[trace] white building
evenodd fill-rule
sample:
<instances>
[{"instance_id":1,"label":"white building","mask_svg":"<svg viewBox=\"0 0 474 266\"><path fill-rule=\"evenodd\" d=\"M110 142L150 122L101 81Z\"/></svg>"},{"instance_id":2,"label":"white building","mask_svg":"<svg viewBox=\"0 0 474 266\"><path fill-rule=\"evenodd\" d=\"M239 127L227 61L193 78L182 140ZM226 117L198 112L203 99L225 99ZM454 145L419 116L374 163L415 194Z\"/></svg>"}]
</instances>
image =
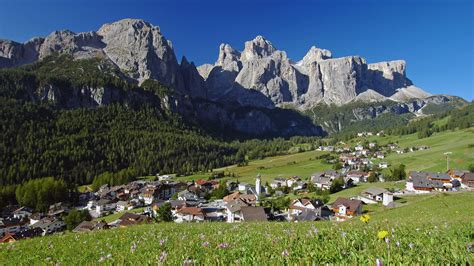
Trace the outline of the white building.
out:
<instances>
[{"instance_id":1,"label":"white building","mask_svg":"<svg viewBox=\"0 0 474 266\"><path fill-rule=\"evenodd\" d=\"M261 191L261 178L260 174L258 174L256 180L256 186L255 184L256 190L256 195L258 201L260 199Z\"/></svg>"}]
</instances>

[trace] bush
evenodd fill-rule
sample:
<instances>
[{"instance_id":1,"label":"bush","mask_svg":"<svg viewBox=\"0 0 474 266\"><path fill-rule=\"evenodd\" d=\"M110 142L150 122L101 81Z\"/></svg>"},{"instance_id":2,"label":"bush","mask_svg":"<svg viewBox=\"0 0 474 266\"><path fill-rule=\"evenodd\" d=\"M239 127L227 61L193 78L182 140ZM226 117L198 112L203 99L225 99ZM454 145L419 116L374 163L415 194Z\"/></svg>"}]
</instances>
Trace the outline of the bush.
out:
<instances>
[{"instance_id":1,"label":"bush","mask_svg":"<svg viewBox=\"0 0 474 266\"><path fill-rule=\"evenodd\" d=\"M82 210L72 209L69 213L69 214L64 217L64 222L66 223L67 229L71 231L72 230L80 224L81 222L86 221L90 221L92 218L88 211L86 210Z\"/></svg>"}]
</instances>

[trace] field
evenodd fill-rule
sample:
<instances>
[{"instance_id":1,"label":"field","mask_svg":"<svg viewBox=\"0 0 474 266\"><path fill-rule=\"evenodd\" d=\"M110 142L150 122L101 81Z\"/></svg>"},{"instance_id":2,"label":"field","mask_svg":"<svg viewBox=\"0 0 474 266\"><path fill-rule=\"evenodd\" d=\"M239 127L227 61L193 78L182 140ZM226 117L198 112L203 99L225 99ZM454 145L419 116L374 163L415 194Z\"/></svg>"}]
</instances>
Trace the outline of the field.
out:
<instances>
[{"instance_id":1,"label":"field","mask_svg":"<svg viewBox=\"0 0 474 266\"><path fill-rule=\"evenodd\" d=\"M466 169L470 164L474 163L474 127L469 129L437 133L428 138L418 139L417 134L398 137L394 136L380 137L371 137L370 140L376 140L380 144L385 144L389 142L396 142L400 147L405 148L421 146L425 145L431 147L428 150L412 152L401 154L392 153L383 160L393 164L404 163L408 170L429 171L441 172L446 170L446 161L445 152L453 152L450 156L450 168L459 169Z\"/></svg>"},{"instance_id":2,"label":"field","mask_svg":"<svg viewBox=\"0 0 474 266\"><path fill-rule=\"evenodd\" d=\"M217 223L183 224L164 223L88 233L69 233L21 241L9 244L0 244L0 257L2 264L11 265L25 264L30 265L59 263L63 265L120 264L199 265L253 265L257 264L270 265L296 264L300 265L323 264L353 264L374 265L378 258L384 265L395 264L420 264L424 265L465 264L474 263L474 252L468 248L474 243L474 203L474 192L429 195L422 198L413 204L372 214L370 221L366 224L357 219L342 223L319 222L309 223L247 223L235 224ZM380 238L379 234L386 234L385 238Z\"/></svg>"},{"instance_id":3,"label":"field","mask_svg":"<svg viewBox=\"0 0 474 266\"><path fill-rule=\"evenodd\" d=\"M450 156L450 167L458 169L467 169L468 165L474 163L474 128L469 129L437 133L428 138L418 139L417 134L401 136L369 137L368 141L377 141L380 145L392 142L397 143L403 148L416 147L424 145L431 147L427 150L411 152L403 154L390 153L383 161L386 161L393 165L401 163L405 164L407 170L446 171L446 159L443 153L449 151L453 153ZM305 152L250 161L247 166L239 167L234 165L213 170L216 171L224 171L233 173L239 178L232 178L244 182L253 183L257 174L261 174L263 183L268 182L277 177L290 177L296 175L307 179L312 173L329 169L332 169L332 165L323 163L316 157L328 152L319 151L309 151ZM179 177L178 180L197 180L202 178L206 179L211 175L208 173L202 173L184 177ZM356 138L350 143L353 145L366 140L363 138ZM375 163L381 160L374 160Z\"/></svg>"},{"instance_id":4,"label":"field","mask_svg":"<svg viewBox=\"0 0 474 266\"><path fill-rule=\"evenodd\" d=\"M299 153L280 156L270 157L260 160L256 160L250 161L248 165L240 167L234 165L213 170L215 171L220 171L231 172L238 176L237 180L240 182L254 183L257 174L261 174L262 181L263 183L268 182L277 177L289 177L294 176L309 177L312 173L332 168L333 165L322 163L320 159L315 160L315 157L328 153L321 151L310 151ZM180 180L197 180L201 178L207 179L211 174L207 173L177 178Z\"/></svg>"}]
</instances>

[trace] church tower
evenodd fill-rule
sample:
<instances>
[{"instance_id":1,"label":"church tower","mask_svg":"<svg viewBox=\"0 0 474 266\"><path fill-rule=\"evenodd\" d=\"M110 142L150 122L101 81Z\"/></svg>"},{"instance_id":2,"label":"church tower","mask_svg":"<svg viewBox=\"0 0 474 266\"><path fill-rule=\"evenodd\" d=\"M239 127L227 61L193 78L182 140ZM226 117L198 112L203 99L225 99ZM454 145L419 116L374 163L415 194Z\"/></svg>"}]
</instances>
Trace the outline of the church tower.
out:
<instances>
[{"instance_id":1,"label":"church tower","mask_svg":"<svg viewBox=\"0 0 474 266\"><path fill-rule=\"evenodd\" d=\"M257 200L261 199L260 198L261 190L261 178L260 174L258 174L256 180L255 189L256 187L256 192Z\"/></svg>"}]
</instances>

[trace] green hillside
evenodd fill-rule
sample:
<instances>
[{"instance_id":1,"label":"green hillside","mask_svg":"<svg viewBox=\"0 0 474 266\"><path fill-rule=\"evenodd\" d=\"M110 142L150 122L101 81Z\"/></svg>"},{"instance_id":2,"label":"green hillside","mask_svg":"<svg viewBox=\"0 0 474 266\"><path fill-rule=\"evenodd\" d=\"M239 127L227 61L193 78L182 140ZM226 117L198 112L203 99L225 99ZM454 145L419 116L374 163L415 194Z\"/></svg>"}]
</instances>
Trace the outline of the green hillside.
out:
<instances>
[{"instance_id":1,"label":"green hillside","mask_svg":"<svg viewBox=\"0 0 474 266\"><path fill-rule=\"evenodd\" d=\"M451 193L445 194L431 195L405 206L374 213L367 225L357 219L342 223L319 222L313 223L246 223L238 224L216 223L186 224L156 224L88 233L68 233L0 245L0 256L2 264L11 265L26 264L30 265L59 263L63 265L78 264L147 264L180 265L191 260L195 264L248 265L256 263L268 265L283 264L374 264L378 258L384 265L395 264L418 264L429 265L474 263L474 254L467 247L474 242L474 216L473 193ZM377 236L382 231L388 232L384 240Z\"/></svg>"},{"instance_id":2,"label":"green hillside","mask_svg":"<svg viewBox=\"0 0 474 266\"><path fill-rule=\"evenodd\" d=\"M376 141L381 145L391 142L396 143L402 148L416 147L425 145L431 148L427 150L412 152L401 154L392 153L382 160L394 164L404 163L407 170L445 171L446 167L446 159L443 153L449 151L453 153L450 156L451 163L450 166L457 169L467 169L468 165L474 163L474 128L471 128L453 131L446 131L435 133L429 138L419 139L416 134L397 136L388 136L382 137L374 136L367 139L370 141ZM233 173L238 177L232 178L241 182L254 182L256 175L260 173L264 182L270 181L274 178L279 177L290 177L296 175L306 178L315 172L332 169L332 165L324 163L321 159L316 159L317 157L328 153L320 151L310 151L300 153L271 157L260 160L251 160L248 165L239 167L236 165L215 169L213 171L224 171ZM179 180L195 180L209 177L210 173L203 173L179 178ZM368 140L364 138L354 138L349 143L353 145ZM376 162L381 160L373 160Z\"/></svg>"}]
</instances>

